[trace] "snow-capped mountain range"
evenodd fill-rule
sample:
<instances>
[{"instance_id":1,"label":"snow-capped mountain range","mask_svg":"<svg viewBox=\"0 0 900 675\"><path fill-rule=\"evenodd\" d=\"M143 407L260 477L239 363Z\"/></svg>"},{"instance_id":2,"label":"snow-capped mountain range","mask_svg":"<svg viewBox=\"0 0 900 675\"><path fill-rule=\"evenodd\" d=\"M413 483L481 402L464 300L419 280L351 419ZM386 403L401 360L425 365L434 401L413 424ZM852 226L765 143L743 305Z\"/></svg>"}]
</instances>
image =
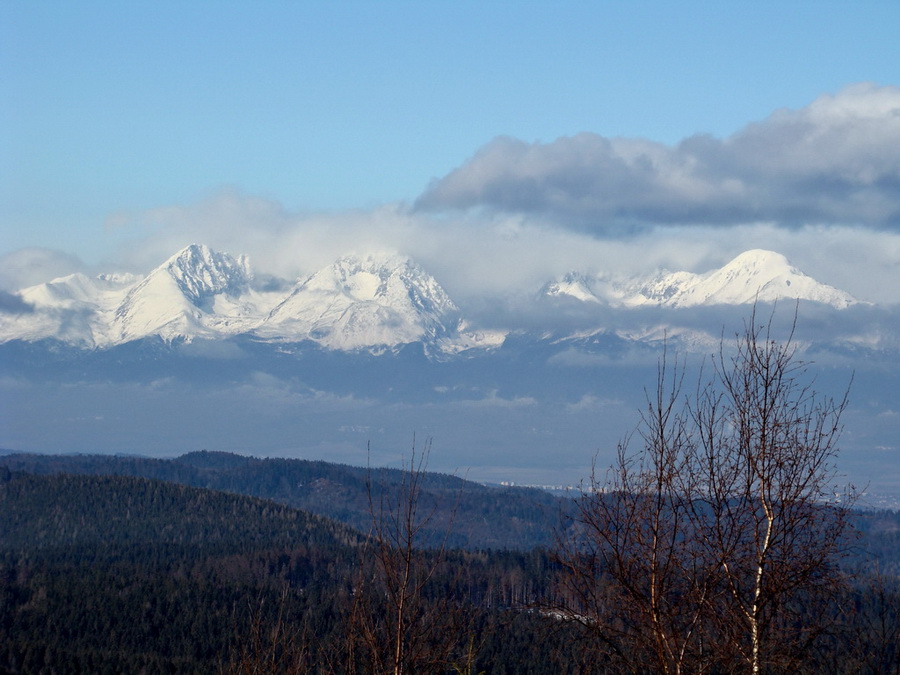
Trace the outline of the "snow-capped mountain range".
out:
<instances>
[{"instance_id":1,"label":"snow-capped mountain range","mask_svg":"<svg viewBox=\"0 0 900 675\"><path fill-rule=\"evenodd\" d=\"M93 279L79 273L21 290L17 295L34 310L0 317L0 341L54 338L86 348L111 346L156 335L167 341L221 338L244 333L272 341L314 341L327 348L347 350L424 342L450 349L476 341L478 337L461 331L460 311L434 279L407 257L395 255L358 257L349 255L295 284L288 290L266 290L254 284L254 275L245 257L236 258L193 243L143 277L101 275Z\"/></svg>"},{"instance_id":2,"label":"snow-capped mountain range","mask_svg":"<svg viewBox=\"0 0 900 675\"><path fill-rule=\"evenodd\" d=\"M382 349L423 342L429 349L450 353L478 347L496 347L504 341L504 333L470 331L458 307L433 277L408 257L394 254L343 257L324 269L275 291L257 283L248 260L192 243L145 276L103 275L92 278L79 273L18 291L17 295L30 310L17 313L0 313L0 343L13 340L34 341L51 338L84 348L104 348L156 335L166 341L223 338L240 334L271 342L316 342L324 348L338 350ZM742 254L723 267L703 274L664 271L650 277L625 279L573 273L545 285L539 295L546 299L627 308L656 305L678 308L702 305L771 302L781 298L797 298L843 309L856 302L849 294L818 282L793 267L781 254L755 249Z\"/></svg>"},{"instance_id":3,"label":"snow-capped mountain range","mask_svg":"<svg viewBox=\"0 0 900 675\"><path fill-rule=\"evenodd\" d=\"M652 277L617 279L601 275L589 276L573 273L544 287L543 293L550 297L568 297L582 302L604 304L626 308L653 305L676 307L723 304L728 305L750 304L754 302L770 303L782 299L799 299L825 304L842 310L857 302L850 294L814 280L796 268L781 254L764 250L751 250L741 254L721 268L702 274L662 271Z\"/></svg>"}]
</instances>

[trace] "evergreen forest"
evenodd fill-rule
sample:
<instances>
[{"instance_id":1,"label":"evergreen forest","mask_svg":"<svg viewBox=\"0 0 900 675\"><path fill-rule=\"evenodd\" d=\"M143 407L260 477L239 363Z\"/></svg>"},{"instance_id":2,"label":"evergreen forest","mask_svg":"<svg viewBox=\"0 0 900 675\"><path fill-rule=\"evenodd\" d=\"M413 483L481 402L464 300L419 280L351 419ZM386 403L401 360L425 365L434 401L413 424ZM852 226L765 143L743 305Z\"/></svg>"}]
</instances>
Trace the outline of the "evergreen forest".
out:
<instances>
[{"instance_id":1,"label":"evergreen forest","mask_svg":"<svg viewBox=\"0 0 900 675\"><path fill-rule=\"evenodd\" d=\"M571 517L576 497L556 497L537 490L487 487L411 467L406 471L371 470L299 460L262 460L221 453L194 453L172 460L95 456L6 455L0 462L0 673L308 673L396 672L392 648L402 634L403 672L468 673L578 673L631 672L584 623L557 611L562 566L554 541ZM804 649L801 673L900 673L900 512L854 511L852 545L842 564L848 582L822 605L808 607L831 618ZM400 571L415 580L402 591L408 615L392 624Z\"/></svg>"}]
</instances>

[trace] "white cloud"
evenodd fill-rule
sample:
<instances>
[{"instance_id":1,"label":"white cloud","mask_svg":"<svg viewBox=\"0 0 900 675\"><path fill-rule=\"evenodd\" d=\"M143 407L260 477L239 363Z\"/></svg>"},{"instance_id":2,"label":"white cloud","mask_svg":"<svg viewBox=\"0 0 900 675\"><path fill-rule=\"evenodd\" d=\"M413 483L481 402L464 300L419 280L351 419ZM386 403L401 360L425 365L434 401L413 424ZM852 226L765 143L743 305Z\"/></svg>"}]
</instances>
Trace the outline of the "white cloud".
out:
<instances>
[{"instance_id":1,"label":"white cloud","mask_svg":"<svg viewBox=\"0 0 900 675\"><path fill-rule=\"evenodd\" d=\"M623 405L623 401L615 398L604 398L589 394L584 394L578 402L565 404L566 411L570 413L592 413L612 407L618 407Z\"/></svg>"},{"instance_id":2,"label":"white cloud","mask_svg":"<svg viewBox=\"0 0 900 675\"><path fill-rule=\"evenodd\" d=\"M400 203L365 211L305 214L289 213L276 202L227 190L196 204L175 205L131 215L131 223L110 233L120 238L120 260L109 261L100 271L128 270L144 274L187 244L197 241L234 255L248 254L255 271L291 280L315 272L343 255L388 250L410 255L431 273L465 312L497 317L522 312L543 284L572 270L590 274L645 274L661 269L705 272L722 265L745 250L763 247L786 255L798 267L820 281L847 291L862 300L879 303L900 303L900 234L883 229L830 225L785 228L773 223L747 223L726 228L711 226L655 226L615 238L603 238L518 215L464 213L440 216L411 211ZM9 289L23 287L12 281L27 278L32 284L75 269L78 260L64 254L40 251L6 256L13 263L3 267Z\"/></svg>"},{"instance_id":3,"label":"white cloud","mask_svg":"<svg viewBox=\"0 0 900 675\"><path fill-rule=\"evenodd\" d=\"M16 290L80 271L84 271L85 266L75 255L40 247L22 249L3 255L0 259L0 289L9 291Z\"/></svg>"}]
</instances>

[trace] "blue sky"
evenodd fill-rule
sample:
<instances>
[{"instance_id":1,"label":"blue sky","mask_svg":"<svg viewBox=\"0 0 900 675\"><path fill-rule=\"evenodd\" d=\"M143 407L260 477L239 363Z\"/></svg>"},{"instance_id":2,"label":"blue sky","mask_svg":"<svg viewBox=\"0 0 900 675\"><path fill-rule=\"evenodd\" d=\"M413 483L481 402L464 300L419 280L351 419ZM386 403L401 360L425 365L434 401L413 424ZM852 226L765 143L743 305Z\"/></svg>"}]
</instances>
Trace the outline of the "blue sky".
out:
<instances>
[{"instance_id":1,"label":"blue sky","mask_svg":"<svg viewBox=\"0 0 900 675\"><path fill-rule=\"evenodd\" d=\"M2 84L0 174L0 254L31 245L58 248L92 262L109 254L126 233L107 228L111 215L200 202L226 188L271 200L291 212L370 209L381 204L414 201L432 180L445 175L498 135L543 142L582 133L642 138L671 145L699 131L725 137L783 107L799 108L855 82L900 85L900 2L600 2L596 3L460 2L10 2L0 5L0 80Z\"/></svg>"},{"instance_id":2,"label":"blue sky","mask_svg":"<svg viewBox=\"0 0 900 675\"><path fill-rule=\"evenodd\" d=\"M549 2L371 2L4 0L0 3L0 295L76 271L145 273L192 241L249 258L255 270L291 279L317 271L340 255L386 249L411 255L475 321L513 317L543 284L566 273L646 273L663 268L705 273L749 249L767 248L785 255L803 272L863 299L861 335L896 337L900 298L900 2L868 0ZM23 424L36 450L95 437L73 434L73 418L98 427L97 442L119 443L93 411L74 417L65 407L120 411L130 438L136 401L159 400L144 411L151 441L161 414L185 418L184 430L201 435L229 410L242 425L247 401L297 403L282 383L215 393L198 414L193 389L133 390L104 385L58 399L55 427L46 423L61 388L5 380L11 420L41 412L40 425ZM896 439L896 376L868 385L863 367L851 447L869 447L874 436ZM552 408L541 423L590 460L600 415L607 415L609 433L620 434L622 401L603 412L585 411L577 440L567 418ZM479 444L458 436L445 407L408 409L405 423L390 409L400 435L417 422L444 442L483 451ZM502 419L523 435L533 409L514 407ZM506 434L491 400L486 400L485 428ZM362 403L363 424L380 425L384 411ZM875 472L895 448L892 440L870 458ZM314 429L322 422L317 408L296 422ZM510 456L521 462L521 437L509 436ZM535 466L548 460L532 438Z\"/></svg>"}]
</instances>

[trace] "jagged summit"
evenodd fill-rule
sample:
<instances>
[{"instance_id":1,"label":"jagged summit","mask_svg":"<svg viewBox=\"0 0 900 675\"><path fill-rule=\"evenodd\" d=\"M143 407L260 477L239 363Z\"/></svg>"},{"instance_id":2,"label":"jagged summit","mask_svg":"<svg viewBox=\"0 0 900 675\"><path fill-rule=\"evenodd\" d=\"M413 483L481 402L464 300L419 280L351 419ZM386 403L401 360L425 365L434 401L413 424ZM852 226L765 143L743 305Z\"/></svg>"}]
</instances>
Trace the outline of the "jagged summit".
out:
<instances>
[{"instance_id":1,"label":"jagged summit","mask_svg":"<svg viewBox=\"0 0 900 675\"><path fill-rule=\"evenodd\" d=\"M199 303L205 298L220 293L240 294L253 277L246 256L241 256L236 259L227 254L214 251L205 245L191 244L171 257L151 274L148 279L155 274L164 274L170 276L178 285L184 295L195 303Z\"/></svg>"},{"instance_id":2,"label":"jagged summit","mask_svg":"<svg viewBox=\"0 0 900 675\"><path fill-rule=\"evenodd\" d=\"M591 283L587 277L576 272L569 272L560 280L547 283L541 290L540 295L544 296L557 298L568 297L585 302L600 303L601 301L590 288Z\"/></svg>"},{"instance_id":3,"label":"jagged summit","mask_svg":"<svg viewBox=\"0 0 900 675\"><path fill-rule=\"evenodd\" d=\"M112 342L124 342L157 334L165 339L205 337L215 337L217 332L207 320L207 315L214 314L214 297L220 294L238 295L247 290L251 276L246 258L236 259L227 254L215 252L206 246L191 244L171 257L128 291L127 295L115 310L110 335Z\"/></svg>"},{"instance_id":4,"label":"jagged summit","mask_svg":"<svg viewBox=\"0 0 900 675\"><path fill-rule=\"evenodd\" d=\"M298 283L287 298L273 309L257 332L262 335L313 339L328 347L339 349L354 349L372 345L394 346L411 342L434 340L454 334L459 328L459 310L435 280L408 257L392 254L378 256L346 256Z\"/></svg>"}]
</instances>

